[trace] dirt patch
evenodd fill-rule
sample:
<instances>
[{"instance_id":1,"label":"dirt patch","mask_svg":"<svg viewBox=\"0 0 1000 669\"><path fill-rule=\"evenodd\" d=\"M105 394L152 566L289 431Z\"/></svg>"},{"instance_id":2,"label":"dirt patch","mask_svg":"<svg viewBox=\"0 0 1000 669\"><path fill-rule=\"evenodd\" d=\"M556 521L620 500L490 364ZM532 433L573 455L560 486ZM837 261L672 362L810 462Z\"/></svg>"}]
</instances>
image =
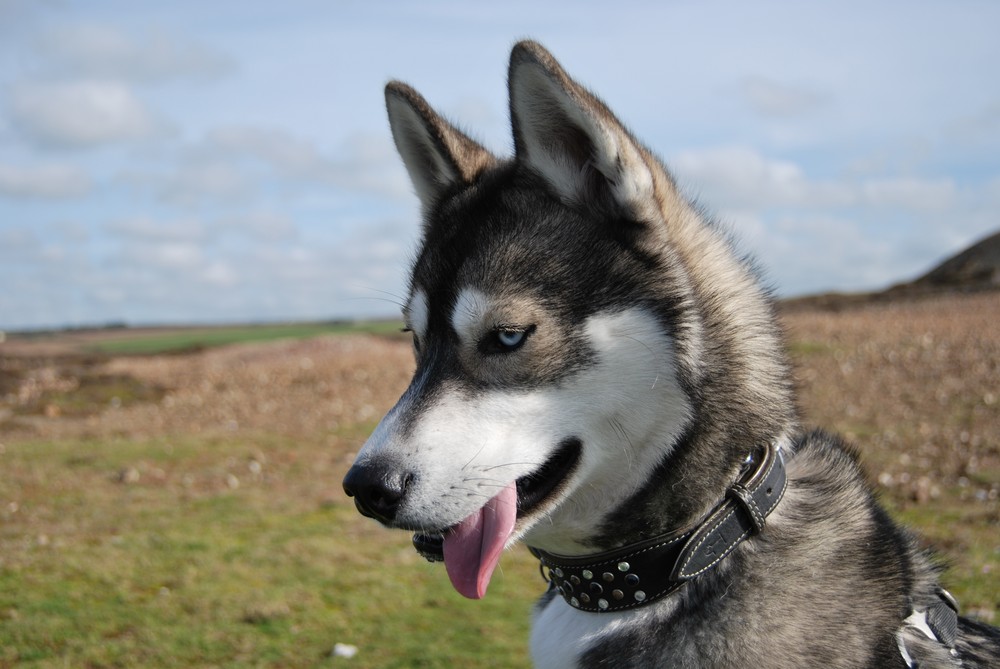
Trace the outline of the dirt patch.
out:
<instances>
[{"instance_id":1,"label":"dirt patch","mask_svg":"<svg viewBox=\"0 0 1000 669\"><path fill-rule=\"evenodd\" d=\"M939 494L942 486L957 485L966 489L970 497L985 495L995 500L1000 490L1000 333L1000 293L987 293L856 307L838 312L802 311L784 315L791 343L803 412L808 422L840 431L860 446L869 469L880 484L906 497L924 501Z\"/></svg>"},{"instance_id":2,"label":"dirt patch","mask_svg":"<svg viewBox=\"0 0 1000 669\"><path fill-rule=\"evenodd\" d=\"M73 356L30 357L8 356L0 361L5 383L0 408L0 424L7 439L121 436L139 438L167 434L204 434L248 431L296 435L338 430L342 426L375 421L395 400L407 383L414 364L408 346L376 337L336 337L231 346L184 354L144 357L92 358L85 364Z\"/></svg>"},{"instance_id":3,"label":"dirt patch","mask_svg":"<svg viewBox=\"0 0 1000 669\"><path fill-rule=\"evenodd\" d=\"M861 305L838 311L798 308L784 314L805 423L841 432L859 445L874 480L901 498L924 501L936 497L943 486L960 486L971 497L1000 495L1000 327L1000 292ZM343 427L374 424L404 390L414 367L408 344L376 337L329 336L310 339L236 345L177 355L113 358L65 354L44 356L4 355L0 360L0 423L5 439L125 436L139 438L169 434L268 433L296 436L335 432Z\"/></svg>"}]
</instances>

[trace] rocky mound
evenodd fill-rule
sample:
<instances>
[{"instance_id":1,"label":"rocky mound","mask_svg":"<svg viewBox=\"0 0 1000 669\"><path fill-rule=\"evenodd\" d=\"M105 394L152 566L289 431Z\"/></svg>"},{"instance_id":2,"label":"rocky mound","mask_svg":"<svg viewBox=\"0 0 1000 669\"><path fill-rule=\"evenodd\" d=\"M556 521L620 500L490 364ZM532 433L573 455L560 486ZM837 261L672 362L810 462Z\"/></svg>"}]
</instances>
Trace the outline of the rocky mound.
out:
<instances>
[{"instance_id":1,"label":"rocky mound","mask_svg":"<svg viewBox=\"0 0 1000 669\"><path fill-rule=\"evenodd\" d=\"M1000 290L1000 230L944 261L915 280L894 285L885 290L867 293L830 293L798 297L782 300L779 306L783 312L813 309L837 311L862 305L920 298L952 293L976 293L985 291Z\"/></svg>"},{"instance_id":2,"label":"rocky mound","mask_svg":"<svg viewBox=\"0 0 1000 669\"><path fill-rule=\"evenodd\" d=\"M902 287L921 288L945 288L952 287L964 290L976 290L1000 287L1000 230L945 261L919 278L908 284L902 284Z\"/></svg>"}]
</instances>

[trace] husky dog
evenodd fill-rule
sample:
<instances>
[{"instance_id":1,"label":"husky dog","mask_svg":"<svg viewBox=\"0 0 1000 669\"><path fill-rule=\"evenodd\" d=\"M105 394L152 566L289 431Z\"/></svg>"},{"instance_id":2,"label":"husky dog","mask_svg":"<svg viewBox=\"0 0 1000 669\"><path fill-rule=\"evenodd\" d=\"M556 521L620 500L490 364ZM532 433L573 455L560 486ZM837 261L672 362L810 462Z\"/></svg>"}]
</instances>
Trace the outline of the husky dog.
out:
<instances>
[{"instance_id":1,"label":"husky dog","mask_svg":"<svg viewBox=\"0 0 1000 669\"><path fill-rule=\"evenodd\" d=\"M718 227L682 197L668 172L647 148L638 143L597 97L570 78L546 50L528 40L515 46L510 59L509 88L515 155L500 159L438 115L417 92L403 83L391 82L385 91L392 134L422 204L423 238L412 272L404 314L418 365L411 385L369 438L343 483L362 513L392 527L415 531L414 546L429 559L442 559L454 588L469 598L483 597L502 550L522 540L539 559L551 585L535 609L530 650L538 667L864 667L1000 667L1000 632L961 617L928 558L876 502L850 448L834 436L799 428L788 365L770 297Z\"/></svg>"}]
</instances>

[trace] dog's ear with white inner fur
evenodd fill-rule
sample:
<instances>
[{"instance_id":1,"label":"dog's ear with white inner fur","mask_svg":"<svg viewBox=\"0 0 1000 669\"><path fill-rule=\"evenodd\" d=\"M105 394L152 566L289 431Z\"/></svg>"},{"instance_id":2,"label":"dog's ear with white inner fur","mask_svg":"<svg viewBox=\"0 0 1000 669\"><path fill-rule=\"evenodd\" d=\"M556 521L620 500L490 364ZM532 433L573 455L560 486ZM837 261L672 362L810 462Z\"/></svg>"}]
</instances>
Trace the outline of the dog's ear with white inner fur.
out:
<instances>
[{"instance_id":1,"label":"dog's ear with white inner fur","mask_svg":"<svg viewBox=\"0 0 1000 669\"><path fill-rule=\"evenodd\" d=\"M549 52L535 42L523 41L514 46L511 56L509 78L510 105L517 160L530 167L550 184L561 198L572 203L593 203L610 197L614 205L642 221L656 215L653 177L642 150L602 101L570 78Z\"/></svg>"},{"instance_id":2,"label":"dog's ear with white inner fur","mask_svg":"<svg viewBox=\"0 0 1000 669\"><path fill-rule=\"evenodd\" d=\"M486 149L445 120L433 110L422 96L406 84L394 81L386 86L385 92L387 109L392 136L426 213L444 192L456 184L471 182L481 171L495 162L495 157Z\"/></svg>"}]
</instances>

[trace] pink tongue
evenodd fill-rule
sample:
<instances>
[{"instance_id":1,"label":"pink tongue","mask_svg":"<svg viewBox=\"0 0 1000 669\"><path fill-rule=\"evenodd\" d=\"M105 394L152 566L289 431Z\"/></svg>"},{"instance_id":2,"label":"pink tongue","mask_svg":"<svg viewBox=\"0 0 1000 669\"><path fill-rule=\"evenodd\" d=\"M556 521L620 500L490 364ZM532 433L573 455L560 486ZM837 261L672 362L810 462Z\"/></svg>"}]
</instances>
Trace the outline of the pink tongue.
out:
<instances>
[{"instance_id":1,"label":"pink tongue","mask_svg":"<svg viewBox=\"0 0 1000 669\"><path fill-rule=\"evenodd\" d=\"M453 585L460 594L471 599L478 599L483 597L504 547L513 530L516 520L516 506L517 496L515 482L511 483L479 510L475 512L449 531L444 537L443 550L446 569Z\"/></svg>"}]
</instances>

